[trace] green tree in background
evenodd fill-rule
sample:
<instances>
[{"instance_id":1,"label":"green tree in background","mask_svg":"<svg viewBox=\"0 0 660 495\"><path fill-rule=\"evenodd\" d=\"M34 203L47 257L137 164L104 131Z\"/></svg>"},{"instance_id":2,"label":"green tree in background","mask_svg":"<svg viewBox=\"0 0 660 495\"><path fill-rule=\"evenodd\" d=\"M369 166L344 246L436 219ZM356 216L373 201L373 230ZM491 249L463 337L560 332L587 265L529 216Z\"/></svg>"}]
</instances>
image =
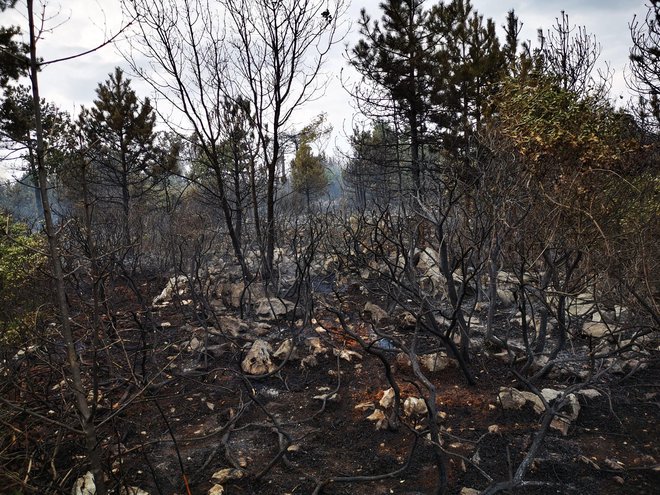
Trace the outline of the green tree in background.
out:
<instances>
[{"instance_id":1,"label":"green tree in background","mask_svg":"<svg viewBox=\"0 0 660 495\"><path fill-rule=\"evenodd\" d=\"M358 71L364 80L374 85L384 94L376 99L371 96L364 96L366 104L381 117L388 116L401 117L407 127L410 147L410 169L415 190L420 190L422 172L421 149L424 139L424 125L431 109L430 95L433 84L434 63L437 59L436 53L439 42L436 33L430 30L428 11L423 10L423 0L390 0L380 5L383 12L381 21L372 21L363 8L359 22L361 39L353 49L351 63Z\"/></svg>"},{"instance_id":2,"label":"green tree in background","mask_svg":"<svg viewBox=\"0 0 660 495\"><path fill-rule=\"evenodd\" d=\"M414 189L421 189L423 175L437 149L441 149L467 166L469 155L475 146L473 137L480 127L490 97L496 89L506 67L506 57L517 49L517 36L519 29L515 23L508 27L512 34L507 39L508 55L501 49L493 21L478 14L469 0L453 0L446 4L441 2L425 11L421 0L393 0L381 5L383 14L381 22L373 21L363 10L360 22L362 38L353 49L351 63L362 75L363 80L375 88L373 95L364 89L358 89L358 99L362 98L373 110L375 117L397 123L402 129L402 142L409 142L409 151L399 157L410 161L410 166L399 165L410 170Z\"/></svg>"},{"instance_id":3,"label":"green tree in background","mask_svg":"<svg viewBox=\"0 0 660 495\"><path fill-rule=\"evenodd\" d=\"M505 55L501 50L492 19L483 20L483 16L474 10L470 0L454 0L446 5L440 3L431 10L431 17L434 31L440 33L445 41L444 47L436 55L437 62L435 66L433 94L434 111L433 118L437 124L443 148L453 156L462 160L466 167L469 162L469 156L475 144L473 137L479 130L482 124L482 118L489 100L496 88L506 64Z\"/></svg>"},{"instance_id":4,"label":"green tree in background","mask_svg":"<svg viewBox=\"0 0 660 495\"><path fill-rule=\"evenodd\" d=\"M140 198L152 185L150 178L150 171L154 164L155 152L155 113L148 98L141 104L135 92L131 87L131 80L126 78L119 67L107 80L99 85L96 91L97 95L94 106L81 112L78 122L85 136L95 167L98 197L107 203L120 205L123 217L124 233L124 242L131 244L130 223L130 215L134 200Z\"/></svg>"},{"instance_id":5,"label":"green tree in background","mask_svg":"<svg viewBox=\"0 0 660 495\"><path fill-rule=\"evenodd\" d=\"M45 246L44 238L39 235L30 233L26 225L16 222L5 213L0 213L0 221L4 227L0 231L0 343L5 343L18 337L18 333L25 327L30 329L29 319L34 317L34 310L44 302L34 295L35 287L47 260L46 255L41 253ZM43 280L38 283L43 285Z\"/></svg>"},{"instance_id":6,"label":"green tree in background","mask_svg":"<svg viewBox=\"0 0 660 495\"><path fill-rule=\"evenodd\" d=\"M15 40L14 37L19 36L21 32L20 28L16 26L0 26L0 87L5 87L10 80L15 80L22 76L26 76L29 63L28 55L29 49L28 45ZM0 0L0 12L4 11L8 8L13 8L18 0Z\"/></svg>"},{"instance_id":7,"label":"green tree in background","mask_svg":"<svg viewBox=\"0 0 660 495\"><path fill-rule=\"evenodd\" d=\"M628 82L630 87L640 95L643 112L640 112L643 118L647 113L653 116L655 127L660 123L660 0L651 0L646 16L643 22L634 19L630 26L633 45L630 50L630 58L631 78Z\"/></svg>"},{"instance_id":8,"label":"green tree in background","mask_svg":"<svg viewBox=\"0 0 660 495\"><path fill-rule=\"evenodd\" d=\"M36 143L34 137L35 128L34 117L34 107L31 89L22 85L6 87L5 96L0 103L0 138L12 153L18 154L27 164L25 177L28 183L24 185L34 188L35 210L40 217L41 201L38 185L36 166ZM57 106L42 99L41 103L42 119L46 156L45 160L49 174L61 172L62 156L67 153L71 143L72 129L70 118L68 114L60 110Z\"/></svg>"},{"instance_id":9,"label":"green tree in background","mask_svg":"<svg viewBox=\"0 0 660 495\"><path fill-rule=\"evenodd\" d=\"M607 103L594 97L581 97L576 92L565 89L553 78L541 76L523 81L513 79L506 81L498 95L498 115L491 123L498 137L495 141L501 147L517 157L517 181L534 195L534 207L539 213L538 230L547 229L547 236L561 238L563 247L577 251L597 250L603 257L613 241L621 233L621 229L632 209L636 211L641 207L634 205L635 201L647 201L632 189L621 197L622 184L630 186L640 173L640 147L637 129L629 115L614 109Z\"/></svg>"},{"instance_id":10,"label":"green tree in background","mask_svg":"<svg viewBox=\"0 0 660 495\"><path fill-rule=\"evenodd\" d=\"M365 209L369 201L376 201L388 204L393 201L397 193L401 191L402 173L401 169L398 165L400 152L397 132L384 122L375 122L371 129L360 130L356 129L350 139L351 149L351 155L343 174L344 181L353 194L356 204L361 209Z\"/></svg>"},{"instance_id":11,"label":"green tree in background","mask_svg":"<svg viewBox=\"0 0 660 495\"><path fill-rule=\"evenodd\" d=\"M311 200L324 192L327 188L329 183L324 162L323 156L313 152L312 145L316 141L323 136L328 134L330 130L325 124L325 115L321 115L300 132L298 145L295 156L291 164L293 187L296 192L304 196L308 208L311 204Z\"/></svg>"}]
</instances>

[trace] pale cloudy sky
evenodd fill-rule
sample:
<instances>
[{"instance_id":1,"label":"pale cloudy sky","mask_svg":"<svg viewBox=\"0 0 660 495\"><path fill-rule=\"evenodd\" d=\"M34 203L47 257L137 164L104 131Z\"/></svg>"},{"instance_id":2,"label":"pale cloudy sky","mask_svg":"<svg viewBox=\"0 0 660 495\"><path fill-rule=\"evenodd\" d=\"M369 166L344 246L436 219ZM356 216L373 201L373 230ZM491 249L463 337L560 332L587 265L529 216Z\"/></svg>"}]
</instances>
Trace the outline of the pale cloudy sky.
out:
<instances>
[{"instance_id":1,"label":"pale cloudy sky","mask_svg":"<svg viewBox=\"0 0 660 495\"><path fill-rule=\"evenodd\" d=\"M485 16L493 18L499 28L505 23L507 11L513 8L524 25L520 39L536 41L537 28L549 29L563 9L568 13L571 23L586 26L588 32L595 34L602 47L601 63L609 62L614 71L613 96L623 95L628 98L624 77L630 42L629 25L635 14L643 18L647 10L645 0L473 0L473 7ZM97 45L117 30L122 23L120 0L47 0L45 7L48 28L39 44L39 54L45 61L85 51ZM44 68L40 76L41 95L60 106L64 110L77 115L81 105L89 106L94 98L97 85L118 65L128 70L125 60L115 48L108 46L99 51L74 60L51 65ZM352 28L345 40L336 47L324 68L329 79L326 93L297 115L297 120L302 126L318 113L326 112L335 131L331 146L345 147L345 135L351 131L353 113L349 96L342 87L341 78L349 84L358 80L347 67L344 54L346 44L353 45L358 38L356 21L363 6L374 19L380 17L379 0L353 0L347 11L346 22L353 22ZM19 0L17 8L0 14L0 25L19 24L27 32L27 24L24 17L25 1ZM141 96L150 96L148 87L134 79L134 86ZM429 0L427 6L434 4Z\"/></svg>"}]
</instances>

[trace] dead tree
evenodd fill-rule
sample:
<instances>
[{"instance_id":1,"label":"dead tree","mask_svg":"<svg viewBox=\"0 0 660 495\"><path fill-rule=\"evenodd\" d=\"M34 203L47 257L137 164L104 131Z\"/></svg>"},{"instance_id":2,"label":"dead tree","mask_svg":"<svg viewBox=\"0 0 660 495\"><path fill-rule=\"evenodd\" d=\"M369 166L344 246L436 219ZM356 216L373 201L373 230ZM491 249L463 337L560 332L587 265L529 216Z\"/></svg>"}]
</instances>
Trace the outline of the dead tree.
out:
<instances>
[{"instance_id":1,"label":"dead tree","mask_svg":"<svg viewBox=\"0 0 660 495\"><path fill-rule=\"evenodd\" d=\"M223 31L214 14L204 2L197 0L190 2L159 2L148 0L124 0L124 5L139 21L136 35L137 43L132 46L132 51L125 54L132 67L173 109L184 117L184 123L176 125L169 121L173 131L189 141L197 151L203 166L208 168L215 182L214 191L217 195L236 259L241 267L244 279L249 279L249 271L245 261L244 252L235 213L231 205L231 182L225 174L225 158L223 147L229 136L223 105L232 95L227 84L227 57ZM145 57L150 63L149 69L139 64L139 57Z\"/></svg>"},{"instance_id":2,"label":"dead tree","mask_svg":"<svg viewBox=\"0 0 660 495\"><path fill-rule=\"evenodd\" d=\"M331 48L342 38L341 27L341 17L345 9L344 0L299 2L294 0L256 1L241 0L237 2L223 2L229 23L228 52L229 67L234 77L236 91L245 100L250 102L254 112L254 125L259 137L261 156L267 175L264 264L263 269L264 278L268 280L273 276L273 261L276 237L275 205L277 198L278 165L283 157L282 141L285 128L299 108L319 94L324 88L325 82L321 76L321 68Z\"/></svg>"},{"instance_id":3,"label":"dead tree","mask_svg":"<svg viewBox=\"0 0 660 495\"><path fill-rule=\"evenodd\" d=\"M57 226L54 221L48 193L49 187L46 168L38 74L39 62L37 55L37 42L40 35L37 31L33 0L27 0L27 17L29 25L30 63L30 79L32 88L36 142L36 161L38 180L41 196L46 233L48 240L50 259L56 290L60 323L66 347L71 388L76 400L76 404L84 434L87 453L99 495L105 495L107 491L105 484L101 456L94 420L94 414L87 399L86 388L82 377L79 358L75 346L75 341L69 315L64 273L61 260L62 250Z\"/></svg>"}]
</instances>

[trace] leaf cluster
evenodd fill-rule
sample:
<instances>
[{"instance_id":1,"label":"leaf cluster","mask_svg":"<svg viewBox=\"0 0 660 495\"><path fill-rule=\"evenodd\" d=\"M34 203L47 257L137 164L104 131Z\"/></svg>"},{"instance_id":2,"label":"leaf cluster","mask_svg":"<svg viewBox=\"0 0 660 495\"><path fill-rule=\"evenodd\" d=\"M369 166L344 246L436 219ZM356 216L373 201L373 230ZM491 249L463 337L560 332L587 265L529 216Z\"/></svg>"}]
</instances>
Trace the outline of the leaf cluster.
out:
<instances>
[{"instance_id":1,"label":"leaf cluster","mask_svg":"<svg viewBox=\"0 0 660 495\"><path fill-rule=\"evenodd\" d=\"M31 234L26 225L15 221L6 213L0 213L0 220L2 227L0 234L0 330L2 330L2 338L6 339L10 332L16 328L42 301L36 300L35 289L47 262L47 257L42 253L45 246L45 240L41 234Z\"/></svg>"},{"instance_id":2,"label":"leaf cluster","mask_svg":"<svg viewBox=\"0 0 660 495\"><path fill-rule=\"evenodd\" d=\"M639 149L639 143L634 133L634 124L627 114L614 110L609 104L590 97L580 97L577 93L562 88L553 78L540 77L525 79L509 79L503 85L497 97L497 113L490 123L505 141L509 142L529 167L528 171L538 179L550 178L560 183L577 172L582 173L597 169L621 172Z\"/></svg>"}]
</instances>

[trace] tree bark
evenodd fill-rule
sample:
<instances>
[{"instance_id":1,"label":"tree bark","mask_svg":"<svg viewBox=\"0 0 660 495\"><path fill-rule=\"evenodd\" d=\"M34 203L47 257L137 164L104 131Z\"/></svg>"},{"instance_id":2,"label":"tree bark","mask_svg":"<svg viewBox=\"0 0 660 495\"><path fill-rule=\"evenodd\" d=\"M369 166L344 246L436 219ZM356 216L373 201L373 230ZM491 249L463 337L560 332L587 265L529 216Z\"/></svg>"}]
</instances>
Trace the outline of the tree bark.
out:
<instances>
[{"instance_id":1,"label":"tree bark","mask_svg":"<svg viewBox=\"0 0 660 495\"><path fill-rule=\"evenodd\" d=\"M33 7L33 0L27 0L29 31L30 63L30 76L34 105L35 128L37 145L36 150L36 164L46 232L52 269L56 287L56 296L64 342L67 352L67 358L69 370L69 385L74 396L76 405L84 433L87 455L95 481L98 495L107 495L107 489L105 483L100 453L93 418L93 414L88 403L82 378L79 359L74 346L74 339L69 317L63 269L60 257L61 248L58 234L53 221L51 208L48 193L47 173L44 161L44 141L38 81L38 65L36 51L37 37L35 31L35 23Z\"/></svg>"}]
</instances>

